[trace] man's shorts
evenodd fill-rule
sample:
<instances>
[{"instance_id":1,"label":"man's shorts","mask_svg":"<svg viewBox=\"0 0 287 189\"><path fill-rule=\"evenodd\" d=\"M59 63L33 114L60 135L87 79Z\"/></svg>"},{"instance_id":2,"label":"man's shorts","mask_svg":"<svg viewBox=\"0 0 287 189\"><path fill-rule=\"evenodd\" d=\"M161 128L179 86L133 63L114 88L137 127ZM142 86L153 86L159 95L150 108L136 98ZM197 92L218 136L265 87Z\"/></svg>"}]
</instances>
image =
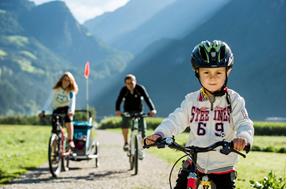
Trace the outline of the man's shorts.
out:
<instances>
[{"instance_id":1,"label":"man's shorts","mask_svg":"<svg viewBox=\"0 0 287 189\"><path fill-rule=\"evenodd\" d=\"M131 128L133 124L133 122L132 118L124 117L123 115L122 120L121 127L124 128ZM142 128L146 129L146 125L144 119L145 118L140 118L139 121L139 128Z\"/></svg>"}]
</instances>

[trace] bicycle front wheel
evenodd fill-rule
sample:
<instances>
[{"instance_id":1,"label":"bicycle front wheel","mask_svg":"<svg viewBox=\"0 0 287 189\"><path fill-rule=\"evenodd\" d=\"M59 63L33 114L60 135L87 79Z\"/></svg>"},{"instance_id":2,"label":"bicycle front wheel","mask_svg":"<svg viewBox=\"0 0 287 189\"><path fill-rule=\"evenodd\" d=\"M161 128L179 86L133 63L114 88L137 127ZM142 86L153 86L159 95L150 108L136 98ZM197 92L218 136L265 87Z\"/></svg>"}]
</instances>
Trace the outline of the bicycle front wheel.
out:
<instances>
[{"instance_id":1,"label":"bicycle front wheel","mask_svg":"<svg viewBox=\"0 0 287 189\"><path fill-rule=\"evenodd\" d=\"M135 136L134 139L134 153L135 151L134 156L134 175L137 175L138 173L138 150L139 152L138 141L137 136Z\"/></svg>"},{"instance_id":2,"label":"bicycle front wheel","mask_svg":"<svg viewBox=\"0 0 287 189\"><path fill-rule=\"evenodd\" d=\"M130 166L130 170L133 170L134 168L134 155L133 146L135 145L131 145L132 140L131 139L130 144L128 151L128 154Z\"/></svg>"},{"instance_id":3,"label":"bicycle front wheel","mask_svg":"<svg viewBox=\"0 0 287 189\"><path fill-rule=\"evenodd\" d=\"M61 171L62 158L61 157L61 146L60 141L61 141L58 135L54 133L53 132L51 136L50 136L48 148L48 153L49 169L53 177L58 177Z\"/></svg>"}]
</instances>

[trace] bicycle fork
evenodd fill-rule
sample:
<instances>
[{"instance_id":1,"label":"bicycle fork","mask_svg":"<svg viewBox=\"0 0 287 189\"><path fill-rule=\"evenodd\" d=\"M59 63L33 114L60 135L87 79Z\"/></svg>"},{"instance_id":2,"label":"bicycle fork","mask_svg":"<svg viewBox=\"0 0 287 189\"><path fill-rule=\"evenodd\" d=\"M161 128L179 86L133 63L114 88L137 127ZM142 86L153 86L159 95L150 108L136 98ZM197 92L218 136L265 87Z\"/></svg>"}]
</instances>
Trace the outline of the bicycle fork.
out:
<instances>
[{"instance_id":1,"label":"bicycle fork","mask_svg":"<svg viewBox=\"0 0 287 189\"><path fill-rule=\"evenodd\" d=\"M142 151L143 150L142 139L142 130L141 132L138 128L138 121L135 121L135 128L137 128L138 132L139 133L135 133L135 130L133 130L131 131L130 140L131 140L130 145L130 155L133 155L131 156L135 155L135 139L137 140L138 148L139 151Z\"/></svg>"}]
</instances>

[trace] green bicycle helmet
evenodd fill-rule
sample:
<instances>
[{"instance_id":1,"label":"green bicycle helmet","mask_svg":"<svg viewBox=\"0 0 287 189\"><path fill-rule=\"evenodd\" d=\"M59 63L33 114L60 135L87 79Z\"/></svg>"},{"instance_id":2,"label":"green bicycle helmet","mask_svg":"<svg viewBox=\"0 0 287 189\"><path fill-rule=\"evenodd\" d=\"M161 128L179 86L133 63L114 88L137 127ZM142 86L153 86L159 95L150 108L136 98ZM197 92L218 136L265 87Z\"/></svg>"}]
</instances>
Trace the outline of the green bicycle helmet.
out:
<instances>
[{"instance_id":1,"label":"green bicycle helmet","mask_svg":"<svg viewBox=\"0 0 287 189\"><path fill-rule=\"evenodd\" d=\"M203 85L202 84L199 77L198 69L201 68L212 68L225 67L226 69L226 78L224 84L220 90L215 92L212 92L203 87L203 89L207 91L215 96L221 96L225 94L226 94L226 88L228 80L227 73L228 70L231 69L234 63L234 57L232 52L229 46L224 42L219 40L215 40L211 42L207 40L201 42L197 45L195 47L192 52L191 59L192 66L194 71L195 71L195 75L198 79L201 85Z\"/></svg>"},{"instance_id":2,"label":"green bicycle helmet","mask_svg":"<svg viewBox=\"0 0 287 189\"><path fill-rule=\"evenodd\" d=\"M197 71L197 69L202 67L207 68L213 68L222 67L231 68L234 62L234 59L233 54L229 46L224 42L219 40L215 40L211 42L206 40L201 42L193 49L191 57L191 61L194 71Z\"/></svg>"}]
</instances>

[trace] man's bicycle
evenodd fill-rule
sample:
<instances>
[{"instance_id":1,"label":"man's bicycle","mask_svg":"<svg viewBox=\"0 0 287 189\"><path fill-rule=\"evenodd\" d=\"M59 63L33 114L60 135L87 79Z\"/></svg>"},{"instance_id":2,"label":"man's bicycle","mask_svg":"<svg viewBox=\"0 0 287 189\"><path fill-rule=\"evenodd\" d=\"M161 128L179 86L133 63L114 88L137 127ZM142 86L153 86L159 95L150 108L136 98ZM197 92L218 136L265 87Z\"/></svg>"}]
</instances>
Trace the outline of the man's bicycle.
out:
<instances>
[{"instance_id":1,"label":"man's bicycle","mask_svg":"<svg viewBox=\"0 0 287 189\"><path fill-rule=\"evenodd\" d=\"M66 136L64 128L63 129L64 123L64 118L65 114L52 114L52 128L51 135L49 139L48 149L48 153L49 169L53 177L58 177L61 171L65 171L68 170L69 158L70 152L71 154L71 149L69 149L68 145L66 142Z\"/></svg>"},{"instance_id":2,"label":"man's bicycle","mask_svg":"<svg viewBox=\"0 0 287 189\"><path fill-rule=\"evenodd\" d=\"M221 149L219 149L220 153L227 155L233 152L238 154L245 158L247 156L246 155L238 151L233 148L233 144L232 142L222 141L217 142L209 146L205 147L190 146L186 147L178 144L177 142L176 144L174 137L169 137L165 138L161 138L154 143L156 144L150 145L144 145L143 148L148 148L152 146L155 146L159 148L163 148L167 146L173 149L178 150L185 153L185 155L179 158L174 164L170 172L169 179L170 189L172 189L171 180L171 176L174 168L179 161L187 156L191 167L189 174L187 178L187 189L216 189L215 185L213 183L209 178L207 174L200 174L200 176L197 175L198 171L196 166L197 160L197 154L216 150L216 148L221 147ZM245 152L248 153L250 149L249 145L245 148ZM148 140L150 139L146 139L144 140Z\"/></svg>"},{"instance_id":3,"label":"man's bicycle","mask_svg":"<svg viewBox=\"0 0 287 189\"><path fill-rule=\"evenodd\" d=\"M144 129L146 128L139 128L139 120L147 116L146 114L142 113L128 113L127 112L123 113L123 117L124 116L132 119L132 125L130 135L129 141L130 139L129 145L128 154L130 166L130 170L132 170L134 171L134 175L137 175L138 173L138 167L139 153L143 153L142 150L142 140L144 136Z\"/></svg>"}]
</instances>

